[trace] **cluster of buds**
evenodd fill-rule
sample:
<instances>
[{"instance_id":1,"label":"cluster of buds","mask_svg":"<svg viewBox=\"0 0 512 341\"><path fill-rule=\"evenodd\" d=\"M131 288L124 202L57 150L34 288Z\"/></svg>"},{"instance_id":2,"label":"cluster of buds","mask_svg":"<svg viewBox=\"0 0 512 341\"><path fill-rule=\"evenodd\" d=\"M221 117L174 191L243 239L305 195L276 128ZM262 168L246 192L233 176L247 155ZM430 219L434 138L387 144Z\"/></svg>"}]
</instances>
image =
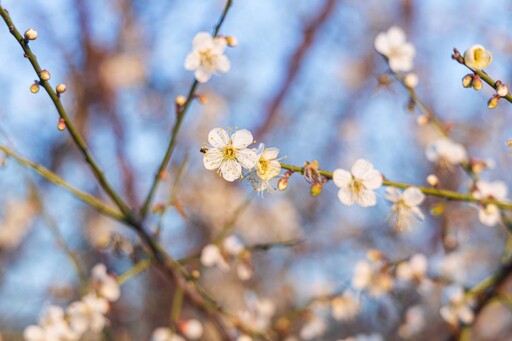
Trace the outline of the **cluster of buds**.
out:
<instances>
[{"instance_id":1,"label":"cluster of buds","mask_svg":"<svg viewBox=\"0 0 512 341\"><path fill-rule=\"evenodd\" d=\"M507 96L509 92L508 91L508 87L502 82L498 80L497 82L496 80L495 86L496 94L491 97L488 102L488 108L491 109L495 108L497 106L500 99Z\"/></svg>"},{"instance_id":2,"label":"cluster of buds","mask_svg":"<svg viewBox=\"0 0 512 341\"><path fill-rule=\"evenodd\" d=\"M283 176L283 177L279 179L277 186L280 191L283 191L287 189L289 179L293 173L292 171L287 171Z\"/></svg>"},{"instance_id":3,"label":"cluster of buds","mask_svg":"<svg viewBox=\"0 0 512 341\"><path fill-rule=\"evenodd\" d=\"M462 79L462 84L464 88L474 87L472 88L477 91L482 89L483 85L483 83L479 75L475 74L466 74Z\"/></svg>"}]
</instances>

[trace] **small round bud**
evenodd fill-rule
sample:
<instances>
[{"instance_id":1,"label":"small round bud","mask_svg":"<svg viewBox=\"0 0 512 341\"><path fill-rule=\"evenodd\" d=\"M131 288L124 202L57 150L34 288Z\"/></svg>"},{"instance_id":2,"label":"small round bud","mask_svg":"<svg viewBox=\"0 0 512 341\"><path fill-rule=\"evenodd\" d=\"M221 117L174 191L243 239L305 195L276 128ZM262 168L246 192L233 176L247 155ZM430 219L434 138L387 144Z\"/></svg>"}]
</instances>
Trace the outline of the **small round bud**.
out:
<instances>
[{"instance_id":1,"label":"small round bud","mask_svg":"<svg viewBox=\"0 0 512 341\"><path fill-rule=\"evenodd\" d=\"M404 83L407 88L412 89L416 87L418 83L418 76L414 73L408 73L404 78Z\"/></svg>"},{"instance_id":2,"label":"small round bud","mask_svg":"<svg viewBox=\"0 0 512 341\"><path fill-rule=\"evenodd\" d=\"M495 95L489 99L487 105L488 103L488 108L491 109L496 108L498 104L500 98L499 95Z\"/></svg>"},{"instance_id":3,"label":"small round bud","mask_svg":"<svg viewBox=\"0 0 512 341\"><path fill-rule=\"evenodd\" d=\"M481 79L478 75L475 75L473 78L473 80L472 85L474 90L481 90L483 86L483 83Z\"/></svg>"},{"instance_id":4,"label":"small round bud","mask_svg":"<svg viewBox=\"0 0 512 341\"><path fill-rule=\"evenodd\" d=\"M202 337L203 333L203 325L198 320L194 319L189 319L191 320L180 322L179 327L184 336L185 336L190 340L196 340Z\"/></svg>"},{"instance_id":5,"label":"small round bud","mask_svg":"<svg viewBox=\"0 0 512 341\"><path fill-rule=\"evenodd\" d=\"M46 81L50 80L51 76L49 71L45 70L43 70L42 72L41 70L40 76L41 80Z\"/></svg>"},{"instance_id":6,"label":"small round bud","mask_svg":"<svg viewBox=\"0 0 512 341\"><path fill-rule=\"evenodd\" d=\"M286 178L281 178L278 182L277 186L280 191L283 191L287 189L288 185L288 178L284 177Z\"/></svg>"},{"instance_id":7,"label":"small round bud","mask_svg":"<svg viewBox=\"0 0 512 341\"><path fill-rule=\"evenodd\" d=\"M473 80L473 74L466 74L462 79L462 84L464 88L468 88L472 86Z\"/></svg>"},{"instance_id":8,"label":"small round bud","mask_svg":"<svg viewBox=\"0 0 512 341\"><path fill-rule=\"evenodd\" d=\"M185 105L187 99L185 99L187 98L181 95L180 95L176 97L175 100L176 105L181 106Z\"/></svg>"},{"instance_id":9,"label":"small round bud","mask_svg":"<svg viewBox=\"0 0 512 341\"><path fill-rule=\"evenodd\" d=\"M40 83L37 82L33 83L30 87L30 89L31 93L35 94L39 92L39 84Z\"/></svg>"},{"instance_id":10,"label":"small round bud","mask_svg":"<svg viewBox=\"0 0 512 341\"><path fill-rule=\"evenodd\" d=\"M499 81L498 81L496 85L496 91L499 96L504 97L508 94L508 87L503 83Z\"/></svg>"},{"instance_id":11,"label":"small round bud","mask_svg":"<svg viewBox=\"0 0 512 341\"><path fill-rule=\"evenodd\" d=\"M36 30L31 28L30 28L26 30L24 34L24 38L27 40L33 40L37 39L38 34Z\"/></svg>"},{"instance_id":12,"label":"small round bud","mask_svg":"<svg viewBox=\"0 0 512 341\"><path fill-rule=\"evenodd\" d=\"M196 94L195 96L201 104L206 104L208 103L208 99L206 95L200 94Z\"/></svg>"},{"instance_id":13,"label":"small round bud","mask_svg":"<svg viewBox=\"0 0 512 341\"><path fill-rule=\"evenodd\" d=\"M63 118L60 118L57 126L58 130L61 131L65 130L66 126L66 124Z\"/></svg>"},{"instance_id":14,"label":"small round bud","mask_svg":"<svg viewBox=\"0 0 512 341\"><path fill-rule=\"evenodd\" d=\"M236 47L238 45L238 41L235 37L231 36L227 36L224 38L226 42L229 47Z\"/></svg>"},{"instance_id":15,"label":"small round bud","mask_svg":"<svg viewBox=\"0 0 512 341\"><path fill-rule=\"evenodd\" d=\"M56 86L56 91L58 94L62 94L62 93L66 92L67 87L66 86L65 84L61 83Z\"/></svg>"},{"instance_id":16,"label":"small round bud","mask_svg":"<svg viewBox=\"0 0 512 341\"><path fill-rule=\"evenodd\" d=\"M432 186L433 187L437 187L439 184L439 179L436 175L432 174L429 174L426 179L428 184Z\"/></svg>"},{"instance_id":17,"label":"small round bud","mask_svg":"<svg viewBox=\"0 0 512 341\"><path fill-rule=\"evenodd\" d=\"M383 259L384 259L384 255L379 251L374 249L372 249L367 252L367 258L372 261L379 261Z\"/></svg>"},{"instance_id":18,"label":"small round bud","mask_svg":"<svg viewBox=\"0 0 512 341\"><path fill-rule=\"evenodd\" d=\"M512 139L508 139L506 142L507 146L511 148L512 148Z\"/></svg>"},{"instance_id":19,"label":"small round bud","mask_svg":"<svg viewBox=\"0 0 512 341\"><path fill-rule=\"evenodd\" d=\"M417 120L417 124L421 126L423 126L429 123L429 117L426 115L421 115L419 116L418 116Z\"/></svg>"}]
</instances>

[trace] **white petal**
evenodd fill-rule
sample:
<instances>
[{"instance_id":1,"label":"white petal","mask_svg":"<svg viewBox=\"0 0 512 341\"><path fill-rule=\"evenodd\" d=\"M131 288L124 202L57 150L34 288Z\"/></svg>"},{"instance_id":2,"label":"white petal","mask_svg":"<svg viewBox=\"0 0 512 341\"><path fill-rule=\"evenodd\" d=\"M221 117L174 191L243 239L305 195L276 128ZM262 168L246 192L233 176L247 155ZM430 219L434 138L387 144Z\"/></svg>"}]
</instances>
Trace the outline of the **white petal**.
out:
<instances>
[{"instance_id":1,"label":"white petal","mask_svg":"<svg viewBox=\"0 0 512 341\"><path fill-rule=\"evenodd\" d=\"M224 129L220 128L214 128L209 132L208 137L208 143L214 147L219 148L223 148L230 143L230 139L228 134Z\"/></svg>"},{"instance_id":2,"label":"white petal","mask_svg":"<svg viewBox=\"0 0 512 341\"><path fill-rule=\"evenodd\" d=\"M209 33L205 32L201 32L195 35L192 43L193 45L193 49L201 51L202 50L209 49L213 48L213 39L211 35Z\"/></svg>"},{"instance_id":3,"label":"white petal","mask_svg":"<svg viewBox=\"0 0 512 341\"><path fill-rule=\"evenodd\" d=\"M335 169L333 173L333 181L336 186L340 188L346 188L348 187L352 180L352 176L348 171L341 169Z\"/></svg>"},{"instance_id":4,"label":"white petal","mask_svg":"<svg viewBox=\"0 0 512 341\"><path fill-rule=\"evenodd\" d=\"M219 168L224 158L223 154L221 150L217 148L210 148L205 154L203 158L203 164L205 168L209 170L213 170Z\"/></svg>"},{"instance_id":5,"label":"white petal","mask_svg":"<svg viewBox=\"0 0 512 341\"><path fill-rule=\"evenodd\" d=\"M250 149L242 149L236 151L236 158L238 162L239 162L241 166L247 169L253 169L255 165L258 160L258 156L254 150Z\"/></svg>"},{"instance_id":6,"label":"white petal","mask_svg":"<svg viewBox=\"0 0 512 341\"><path fill-rule=\"evenodd\" d=\"M276 159L279 153L279 149L274 147L270 147L272 148L265 148L261 156L265 159L268 160Z\"/></svg>"},{"instance_id":7,"label":"white petal","mask_svg":"<svg viewBox=\"0 0 512 341\"><path fill-rule=\"evenodd\" d=\"M223 177L226 181L232 182L236 180L241 177L241 165L237 162L233 160L225 160L221 163L220 170Z\"/></svg>"},{"instance_id":8,"label":"white petal","mask_svg":"<svg viewBox=\"0 0 512 341\"><path fill-rule=\"evenodd\" d=\"M414 187L408 187L403 193L403 198L406 205L410 207L417 206L421 204L424 200L425 196L418 188Z\"/></svg>"},{"instance_id":9,"label":"white petal","mask_svg":"<svg viewBox=\"0 0 512 341\"><path fill-rule=\"evenodd\" d=\"M371 163L364 159L358 159L354 164L351 169L351 172L354 177L360 179L364 178L369 171L373 170L373 166Z\"/></svg>"},{"instance_id":10,"label":"white petal","mask_svg":"<svg viewBox=\"0 0 512 341\"><path fill-rule=\"evenodd\" d=\"M245 129L240 129L242 130L237 130L232 136L231 138L233 147L237 149L243 149L245 148L252 143L253 143L253 136L251 132L249 130Z\"/></svg>"},{"instance_id":11,"label":"white petal","mask_svg":"<svg viewBox=\"0 0 512 341\"><path fill-rule=\"evenodd\" d=\"M155 329L152 335L151 340L152 341L169 341L172 335L172 332L167 328L161 327L156 329Z\"/></svg>"},{"instance_id":12,"label":"white petal","mask_svg":"<svg viewBox=\"0 0 512 341\"><path fill-rule=\"evenodd\" d=\"M401 28L394 26L387 31L387 38L389 42L389 44L393 47L399 46L405 43L406 39L405 33L404 32Z\"/></svg>"},{"instance_id":13,"label":"white petal","mask_svg":"<svg viewBox=\"0 0 512 341\"><path fill-rule=\"evenodd\" d=\"M206 267L210 267L216 265L222 257L219 249L216 245L212 244L209 244L204 247L201 253L201 255L200 260L202 265Z\"/></svg>"},{"instance_id":14,"label":"white petal","mask_svg":"<svg viewBox=\"0 0 512 341\"><path fill-rule=\"evenodd\" d=\"M410 208L409 209L412 213L418 220L422 220L422 222L425 218L424 214L422 213L421 209L416 206Z\"/></svg>"},{"instance_id":15,"label":"white petal","mask_svg":"<svg viewBox=\"0 0 512 341\"><path fill-rule=\"evenodd\" d=\"M347 205L349 206L354 204L356 200L352 192L348 187L344 188L341 188L338 192L338 197L342 204Z\"/></svg>"},{"instance_id":16,"label":"white petal","mask_svg":"<svg viewBox=\"0 0 512 341\"><path fill-rule=\"evenodd\" d=\"M364 189L360 191L360 192L356 198L356 202L362 207L370 207L376 205L376 195L372 190Z\"/></svg>"},{"instance_id":17,"label":"white petal","mask_svg":"<svg viewBox=\"0 0 512 341\"><path fill-rule=\"evenodd\" d=\"M382 176L379 171L373 169L367 172L364 177L361 178L363 185L368 189L376 189L382 186L383 179Z\"/></svg>"},{"instance_id":18,"label":"white petal","mask_svg":"<svg viewBox=\"0 0 512 341\"><path fill-rule=\"evenodd\" d=\"M197 69L194 74L196 80L201 83L206 83L211 77L213 73L213 71L208 70L202 67L201 67Z\"/></svg>"},{"instance_id":19,"label":"white petal","mask_svg":"<svg viewBox=\"0 0 512 341\"><path fill-rule=\"evenodd\" d=\"M387 189L386 187L386 199L392 202L396 202L400 200L402 197L402 193L397 189L392 187L388 187Z\"/></svg>"},{"instance_id":20,"label":"white petal","mask_svg":"<svg viewBox=\"0 0 512 341\"><path fill-rule=\"evenodd\" d=\"M220 55L216 60L215 66L217 71L222 72L224 73L229 71L231 66L229 59L224 55Z\"/></svg>"},{"instance_id":21,"label":"white petal","mask_svg":"<svg viewBox=\"0 0 512 341\"><path fill-rule=\"evenodd\" d=\"M26 327L23 333L23 336L25 340L30 341L41 341L46 340L46 334L44 330L44 329L39 326L33 325Z\"/></svg>"},{"instance_id":22,"label":"white petal","mask_svg":"<svg viewBox=\"0 0 512 341\"><path fill-rule=\"evenodd\" d=\"M388 40L386 35L384 32L380 33L379 33L375 39L374 44L375 49L380 53L387 56L390 50Z\"/></svg>"},{"instance_id":23,"label":"white petal","mask_svg":"<svg viewBox=\"0 0 512 341\"><path fill-rule=\"evenodd\" d=\"M227 43L225 39L221 38L215 38L213 41L211 52L215 54L222 55L227 45Z\"/></svg>"},{"instance_id":24,"label":"white petal","mask_svg":"<svg viewBox=\"0 0 512 341\"><path fill-rule=\"evenodd\" d=\"M499 208L494 205L490 204L483 208L479 209L479 220L485 225L489 226L493 226L497 224L500 220L500 215Z\"/></svg>"},{"instance_id":25,"label":"white petal","mask_svg":"<svg viewBox=\"0 0 512 341\"><path fill-rule=\"evenodd\" d=\"M192 52L188 54L185 60L184 66L186 70L194 70L198 68L201 64L201 60L199 54L195 52Z\"/></svg>"}]
</instances>

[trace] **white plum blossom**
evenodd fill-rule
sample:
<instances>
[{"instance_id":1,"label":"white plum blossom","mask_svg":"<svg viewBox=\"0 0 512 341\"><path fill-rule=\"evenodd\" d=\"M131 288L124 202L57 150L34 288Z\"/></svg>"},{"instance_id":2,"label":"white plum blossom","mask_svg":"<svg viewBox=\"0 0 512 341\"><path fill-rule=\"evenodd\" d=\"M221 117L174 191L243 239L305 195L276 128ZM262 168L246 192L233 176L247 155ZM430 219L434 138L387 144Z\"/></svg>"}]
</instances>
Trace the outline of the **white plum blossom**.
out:
<instances>
[{"instance_id":1,"label":"white plum blossom","mask_svg":"<svg viewBox=\"0 0 512 341\"><path fill-rule=\"evenodd\" d=\"M270 180L274 178L280 174L281 169L281 165L278 158L279 149L274 147L269 148L265 148L264 144L260 144L257 151L258 156L258 160L255 165L256 177L251 179L252 184L255 190L259 192L268 191L273 188L270 184Z\"/></svg>"},{"instance_id":2,"label":"white plum blossom","mask_svg":"<svg viewBox=\"0 0 512 341\"><path fill-rule=\"evenodd\" d=\"M237 256L245 250L245 247L241 240L236 236L234 235L230 235L223 240L222 245L223 250L230 255L235 256Z\"/></svg>"},{"instance_id":3,"label":"white plum blossom","mask_svg":"<svg viewBox=\"0 0 512 341\"><path fill-rule=\"evenodd\" d=\"M187 341L183 337L179 335L174 333L168 328L163 327L159 327L153 331L151 338L151 341Z\"/></svg>"},{"instance_id":4,"label":"white plum blossom","mask_svg":"<svg viewBox=\"0 0 512 341\"><path fill-rule=\"evenodd\" d=\"M464 60L465 64L472 69L476 70L480 70L486 68L492 61L492 53L484 48L482 45L477 44L472 46L464 52Z\"/></svg>"},{"instance_id":5,"label":"white plum blossom","mask_svg":"<svg viewBox=\"0 0 512 341\"><path fill-rule=\"evenodd\" d=\"M404 31L398 27L394 26L389 28L387 32L380 32L375 39L374 44L375 50L387 58L390 69L394 72L409 72L413 67L413 61L415 54L415 50L414 46L406 41L406 37Z\"/></svg>"},{"instance_id":6,"label":"white plum blossom","mask_svg":"<svg viewBox=\"0 0 512 341\"><path fill-rule=\"evenodd\" d=\"M97 333L101 332L105 326L107 321L104 315L108 312L109 304L105 298L99 297L95 294L89 294L81 298L81 301L74 302L70 305L67 311L69 323L75 332L82 334L88 330Z\"/></svg>"},{"instance_id":7,"label":"white plum blossom","mask_svg":"<svg viewBox=\"0 0 512 341\"><path fill-rule=\"evenodd\" d=\"M360 304L358 298L348 291L345 291L342 295L335 297L331 302L331 311L332 315L336 320L341 321L345 321L353 319L360 311Z\"/></svg>"},{"instance_id":8,"label":"white plum blossom","mask_svg":"<svg viewBox=\"0 0 512 341\"><path fill-rule=\"evenodd\" d=\"M93 267L92 272L92 282L93 286L96 290L99 296L103 297L109 301L113 302L118 300L120 296L120 288L117 282L114 277L108 274L105 264L98 264Z\"/></svg>"},{"instance_id":9,"label":"white plum blossom","mask_svg":"<svg viewBox=\"0 0 512 341\"><path fill-rule=\"evenodd\" d=\"M409 187L402 192L395 188L389 187L386 190L386 199L393 202L389 219L398 229L402 231L408 228L418 220L424 220L424 215L418 206L425 200L425 196L417 187Z\"/></svg>"},{"instance_id":10,"label":"white plum blossom","mask_svg":"<svg viewBox=\"0 0 512 341\"><path fill-rule=\"evenodd\" d=\"M380 261L368 261L364 260L357 263L354 270L354 275L352 279L352 287L355 289L366 290L374 297L380 296L390 291L393 287L393 279L383 268L383 266Z\"/></svg>"},{"instance_id":11,"label":"white plum blossom","mask_svg":"<svg viewBox=\"0 0 512 341\"><path fill-rule=\"evenodd\" d=\"M400 326L399 330L399 334L402 338L407 339L412 337L417 334L425 327L426 323L425 311L420 305L416 305L407 309L405 316L405 323Z\"/></svg>"},{"instance_id":12,"label":"white plum blossom","mask_svg":"<svg viewBox=\"0 0 512 341\"><path fill-rule=\"evenodd\" d=\"M480 199L486 199L505 200L508 193L508 189L505 183L502 181L487 182L483 181L477 181L475 185L476 185L476 191L472 193L474 197ZM499 208L494 204L486 204L479 208L479 220L484 224L488 226L493 226L502 221Z\"/></svg>"},{"instance_id":13,"label":"white plum blossom","mask_svg":"<svg viewBox=\"0 0 512 341\"><path fill-rule=\"evenodd\" d=\"M425 278L428 265L427 258L422 254L415 254L407 261L401 262L397 267L396 273L397 277L401 279L406 281L410 281L414 280L420 282Z\"/></svg>"},{"instance_id":14,"label":"white plum blossom","mask_svg":"<svg viewBox=\"0 0 512 341\"><path fill-rule=\"evenodd\" d=\"M300 337L305 340L309 340L314 339L324 334L327 330L327 325L325 321L321 319L314 315L301 327L300 333Z\"/></svg>"},{"instance_id":15,"label":"white plum blossom","mask_svg":"<svg viewBox=\"0 0 512 341\"><path fill-rule=\"evenodd\" d=\"M211 170L215 170L222 175L225 180L232 182L242 176L242 167L248 169L252 169L258 160L258 156L254 150L247 148L253 141L253 136L248 130L244 129L236 131L231 137L223 128L216 128L211 130L208 136L209 147L204 156L203 163L206 169Z\"/></svg>"},{"instance_id":16,"label":"white plum blossom","mask_svg":"<svg viewBox=\"0 0 512 341\"><path fill-rule=\"evenodd\" d=\"M200 260L202 265L206 267L211 267L218 266L221 270L226 271L230 269L230 267L222 254L220 249L217 245L213 244L207 244L202 250Z\"/></svg>"},{"instance_id":17,"label":"white plum blossom","mask_svg":"<svg viewBox=\"0 0 512 341\"><path fill-rule=\"evenodd\" d=\"M355 203L363 207L375 206L376 202L376 195L373 190L379 188L382 184L383 179L379 171L375 170L370 162L363 159L358 159L351 168L351 172L341 169L336 169L333 173L333 180L336 186L340 188L338 195L339 200L346 205L352 205Z\"/></svg>"},{"instance_id":18,"label":"white plum blossom","mask_svg":"<svg viewBox=\"0 0 512 341\"><path fill-rule=\"evenodd\" d=\"M474 321L474 313L471 307L472 301L466 296L463 287L456 285L454 285L447 288L446 291L449 301L448 305L441 307L440 313L444 320L453 326L458 326L459 323L470 324Z\"/></svg>"},{"instance_id":19,"label":"white plum blossom","mask_svg":"<svg viewBox=\"0 0 512 341\"><path fill-rule=\"evenodd\" d=\"M261 298L257 297L255 293L248 293L245 298L247 305L247 309L238 312L238 315L243 324L257 331L261 331L265 330L270 326L271 320L274 315L276 311L276 307L272 300L265 298Z\"/></svg>"},{"instance_id":20,"label":"white plum blossom","mask_svg":"<svg viewBox=\"0 0 512 341\"><path fill-rule=\"evenodd\" d=\"M203 83L207 82L215 72L228 72L230 68L230 63L227 57L223 54L227 44L225 38L213 37L208 32L199 32L194 38L192 44L194 49L187 56L185 62L185 70L195 70L195 77L198 82Z\"/></svg>"},{"instance_id":21,"label":"white plum blossom","mask_svg":"<svg viewBox=\"0 0 512 341\"><path fill-rule=\"evenodd\" d=\"M455 165L463 163L467 161L467 154L465 149L463 145L456 143L451 140L447 138L442 138L433 142L427 147L426 152L427 159L432 162L438 163L440 165L445 166L449 168Z\"/></svg>"},{"instance_id":22,"label":"white plum blossom","mask_svg":"<svg viewBox=\"0 0 512 341\"><path fill-rule=\"evenodd\" d=\"M26 327L23 334L25 341L72 341L80 339L80 334L75 333L71 328L69 324L66 320L64 311L61 307L55 306L49 306L40 318L39 325L33 325Z\"/></svg>"}]
</instances>

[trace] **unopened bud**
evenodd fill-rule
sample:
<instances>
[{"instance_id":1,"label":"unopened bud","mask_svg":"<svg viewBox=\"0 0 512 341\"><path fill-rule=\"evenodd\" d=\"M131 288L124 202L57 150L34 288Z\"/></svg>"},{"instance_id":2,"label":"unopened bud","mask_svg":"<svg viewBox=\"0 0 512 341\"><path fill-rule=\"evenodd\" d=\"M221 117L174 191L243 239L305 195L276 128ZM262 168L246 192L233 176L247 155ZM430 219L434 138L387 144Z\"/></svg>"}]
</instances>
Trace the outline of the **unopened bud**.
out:
<instances>
[{"instance_id":1,"label":"unopened bud","mask_svg":"<svg viewBox=\"0 0 512 341\"><path fill-rule=\"evenodd\" d=\"M187 339L192 340L196 340L202 337L203 333L203 325L199 321L195 319L192 319L187 321L183 321L179 323L179 328L183 335L187 337Z\"/></svg>"},{"instance_id":2,"label":"unopened bud","mask_svg":"<svg viewBox=\"0 0 512 341\"><path fill-rule=\"evenodd\" d=\"M404 83L407 88L412 89L416 87L418 83L418 76L414 73L408 73L404 78Z\"/></svg>"},{"instance_id":3,"label":"unopened bud","mask_svg":"<svg viewBox=\"0 0 512 341\"><path fill-rule=\"evenodd\" d=\"M24 38L27 40L33 40L37 39L38 34L36 30L31 28L30 28L26 30L24 34Z\"/></svg>"},{"instance_id":4,"label":"unopened bud","mask_svg":"<svg viewBox=\"0 0 512 341\"><path fill-rule=\"evenodd\" d=\"M417 120L417 124L421 126L423 126L429 123L429 117L426 115L421 115L419 116L418 116Z\"/></svg>"},{"instance_id":5,"label":"unopened bud","mask_svg":"<svg viewBox=\"0 0 512 341\"><path fill-rule=\"evenodd\" d=\"M499 96L504 97L508 94L508 88L505 84L500 81L497 81L496 84L496 91Z\"/></svg>"},{"instance_id":6,"label":"unopened bud","mask_svg":"<svg viewBox=\"0 0 512 341\"><path fill-rule=\"evenodd\" d=\"M428 184L432 186L433 187L437 187L439 184L439 179L436 175L432 174L429 174L426 179Z\"/></svg>"},{"instance_id":7,"label":"unopened bud","mask_svg":"<svg viewBox=\"0 0 512 341\"><path fill-rule=\"evenodd\" d=\"M176 97L175 100L176 105L181 106L185 105L186 101L187 100L185 96L180 95Z\"/></svg>"},{"instance_id":8,"label":"unopened bud","mask_svg":"<svg viewBox=\"0 0 512 341\"><path fill-rule=\"evenodd\" d=\"M57 127L59 131L63 131L66 127L66 124L63 118L60 118L58 123Z\"/></svg>"},{"instance_id":9,"label":"unopened bud","mask_svg":"<svg viewBox=\"0 0 512 341\"><path fill-rule=\"evenodd\" d=\"M228 46L232 47L236 47L238 45L238 41L235 37L231 36L227 36L224 38Z\"/></svg>"},{"instance_id":10,"label":"unopened bud","mask_svg":"<svg viewBox=\"0 0 512 341\"><path fill-rule=\"evenodd\" d=\"M374 249L372 249L368 251L367 256L368 259L375 262L376 261L382 260L384 258L383 254L379 251Z\"/></svg>"},{"instance_id":11,"label":"unopened bud","mask_svg":"<svg viewBox=\"0 0 512 341\"><path fill-rule=\"evenodd\" d=\"M466 74L462 79L462 84L464 88L468 88L472 86L473 80L473 74Z\"/></svg>"},{"instance_id":12,"label":"unopened bud","mask_svg":"<svg viewBox=\"0 0 512 341\"><path fill-rule=\"evenodd\" d=\"M506 142L507 146L511 148L512 148L512 139L508 139Z\"/></svg>"},{"instance_id":13,"label":"unopened bud","mask_svg":"<svg viewBox=\"0 0 512 341\"><path fill-rule=\"evenodd\" d=\"M500 98L499 95L494 95L489 99L487 105L488 103L488 108L491 109L496 108L498 104Z\"/></svg>"},{"instance_id":14,"label":"unopened bud","mask_svg":"<svg viewBox=\"0 0 512 341\"><path fill-rule=\"evenodd\" d=\"M67 88L65 84L61 83L56 86L56 92L59 94L61 94L65 92Z\"/></svg>"},{"instance_id":15,"label":"unopened bud","mask_svg":"<svg viewBox=\"0 0 512 341\"><path fill-rule=\"evenodd\" d=\"M31 93L35 94L39 92L39 84L40 83L37 82L33 83L30 87L30 89Z\"/></svg>"},{"instance_id":16,"label":"unopened bud","mask_svg":"<svg viewBox=\"0 0 512 341\"><path fill-rule=\"evenodd\" d=\"M41 70L40 76L41 80L46 81L50 80L51 76L49 71L45 70L43 70L42 72Z\"/></svg>"},{"instance_id":17,"label":"unopened bud","mask_svg":"<svg viewBox=\"0 0 512 341\"><path fill-rule=\"evenodd\" d=\"M283 191L287 189L288 185L288 178L284 177L286 178L280 178L277 184L277 188L281 191Z\"/></svg>"},{"instance_id":18,"label":"unopened bud","mask_svg":"<svg viewBox=\"0 0 512 341\"><path fill-rule=\"evenodd\" d=\"M323 185L321 183L317 183L313 185L312 185L310 189L310 192L313 197L314 197L318 196L321 192L323 188Z\"/></svg>"},{"instance_id":19,"label":"unopened bud","mask_svg":"<svg viewBox=\"0 0 512 341\"><path fill-rule=\"evenodd\" d=\"M474 90L481 90L483 86L483 83L481 79L478 75L474 75L472 85Z\"/></svg>"},{"instance_id":20,"label":"unopened bud","mask_svg":"<svg viewBox=\"0 0 512 341\"><path fill-rule=\"evenodd\" d=\"M206 95L200 94L196 94L195 96L201 104L206 104L208 103L208 99Z\"/></svg>"}]
</instances>

